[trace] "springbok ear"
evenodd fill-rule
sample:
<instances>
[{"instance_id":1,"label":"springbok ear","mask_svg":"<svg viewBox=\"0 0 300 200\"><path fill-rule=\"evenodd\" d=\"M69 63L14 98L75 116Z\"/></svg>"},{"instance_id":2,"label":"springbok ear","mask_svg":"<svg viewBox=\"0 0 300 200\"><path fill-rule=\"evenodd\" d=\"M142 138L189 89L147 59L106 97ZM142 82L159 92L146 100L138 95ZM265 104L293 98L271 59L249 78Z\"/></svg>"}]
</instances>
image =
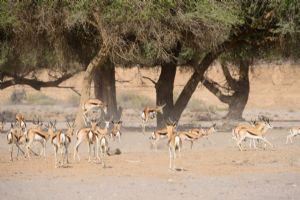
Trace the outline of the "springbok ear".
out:
<instances>
[{"instance_id":1,"label":"springbok ear","mask_svg":"<svg viewBox=\"0 0 300 200\"><path fill-rule=\"evenodd\" d=\"M114 124L114 121L112 119L111 123Z\"/></svg>"},{"instance_id":2,"label":"springbok ear","mask_svg":"<svg viewBox=\"0 0 300 200\"><path fill-rule=\"evenodd\" d=\"M12 123L11 124L11 128L13 128L14 127Z\"/></svg>"}]
</instances>

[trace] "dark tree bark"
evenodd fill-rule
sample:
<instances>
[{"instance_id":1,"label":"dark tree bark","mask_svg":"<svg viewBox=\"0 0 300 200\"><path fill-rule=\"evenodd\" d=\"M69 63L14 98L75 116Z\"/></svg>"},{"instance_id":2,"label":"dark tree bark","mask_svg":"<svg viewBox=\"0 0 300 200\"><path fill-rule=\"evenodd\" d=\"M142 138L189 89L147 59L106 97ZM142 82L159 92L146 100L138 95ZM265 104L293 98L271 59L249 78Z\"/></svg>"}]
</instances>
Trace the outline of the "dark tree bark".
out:
<instances>
[{"instance_id":1,"label":"dark tree bark","mask_svg":"<svg viewBox=\"0 0 300 200\"><path fill-rule=\"evenodd\" d=\"M163 109L163 114L158 113L157 118L157 128L162 128L165 124L165 120L167 120L171 111L172 111L174 104L173 100L173 96L174 82L176 74L176 63L171 62L173 63L163 63L161 66L161 71L160 76L156 84L155 83L156 93L156 104L159 106L166 104L165 105Z\"/></svg>"},{"instance_id":2,"label":"dark tree bark","mask_svg":"<svg viewBox=\"0 0 300 200\"><path fill-rule=\"evenodd\" d=\"M96 98L101 100L107 104L108 105L107 114L108 117L113 117L114 119L118 118L117 102L116 97L115 75L115 67L113 63L108 59L106 63L100 68L97 68L95 72L94 79L94 88L95 96Z\"/></svg>"},{"instance_id":3,"label":"dark tree bark","mask_svg":"<svg viewBox=\"0 0 300 200\"><path fill-rule=\"evenodd\" d=\"M243 112L248 100L250 88L249 79L249 65L250 65L249 61L245 60L241 60L240 63L239 67L240 71L240 75L239 79L236 83L236 85L233 89L234 93L230 99L229 104L228 102L229 107L229 111L226 117L226 118L231 119L242 119L242 116Z\"/></svg>"},{"instance_id":4,"label":"dark tree bark","mask_svg":"<svg viewBox=\"0 0 300 200\"><path fill-rule=\"evenodd\" d=\"M225 94L222 90L220 85L212 80L206 79L202 80L204 86L218 98L221 102L228 104L229 108L229 112L227 114L226 119L233 119L237 120L242 119L243 112L248 100L250 88L249 77L249 71L250 61L241 59L238 66L239 68L239 77L237 80L232 77L230 73L227 65L223 63L222 68L227 83L227 87L231 94Z\"/></svg>"},{"instance_id":5,"label":"dark tree bark","mask_svg":"<svg viewBox=\"0 0 300 200\"><path fill-rule=\"evenodd\" d=\"M206 54L198 65L194 67L194 72L190 79L188 81L184 88L180 94L175 104L173 109L170 114L171 119L174 121L178 121L183 111L187 105L192 95L195 91L199 83L199 82L204 80L204 74L209 67L218 57L221 53L228 51L233 48L244 43L245 43L244 37L245 38L249 35L254 31L256 30L251 28L247 28L245 29L240 29L238 30L234 33L232 35L228 40L217 46L210 52Z\"/></svg>"}]
</instances>

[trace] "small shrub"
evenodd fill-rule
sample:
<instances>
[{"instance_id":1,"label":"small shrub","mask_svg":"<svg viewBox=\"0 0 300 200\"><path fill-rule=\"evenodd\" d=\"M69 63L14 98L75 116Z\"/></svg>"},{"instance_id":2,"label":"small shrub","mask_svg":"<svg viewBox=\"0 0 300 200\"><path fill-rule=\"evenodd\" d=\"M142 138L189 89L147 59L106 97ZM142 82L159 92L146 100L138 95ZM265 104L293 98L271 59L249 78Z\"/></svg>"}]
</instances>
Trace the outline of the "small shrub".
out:
<instances>
[{"instance_id":1,"label":"small shrub","mask_svg":"<svg viewBox=\"0 0 300 200\"><path fill-rule=\"evenodd\" d=\"M155 104L153 100L150 98L143 95L139 95L132 92L127 92L129 93L122 93L117 96L117 98L118 104L125 108L141 108L146 106L153 105Z\"/></svg>"},{"instance_id":2,"label":"small shrub","mask_svg":"<svg viewBox=\"0 0 300 200\"><path fill-rule=\"evenodd\" d=\"M56 101L58 100L52 99L54 98L49 97L42 93L38 93L34 94L28 95L27 100L27 102L31 104L44 105L52 105L58 102Z\"/></svg>"},{"instance_id":3,"label":"small shrub","mask_svg":"<svg viewBox=\"0 0 300 200\"><path fill-rule=\"evenodd\" d=\"M79 106L80 102L80 96L75 94L71 94L73 95L69 96L67 101L66 102L71 105L74 106Z\"/></svg>"},{"instance_id":4,"label":"small shrub","mask_svg":"<svg viewBox=\"0 0 300 200\"><path fill-rule=\"evenodd\" d=\"M10 97L10 102L13 104L20 104L25 102L27 98L26 92L23 88L23 90L14 90Z\"/></svg>"}]
</instances>

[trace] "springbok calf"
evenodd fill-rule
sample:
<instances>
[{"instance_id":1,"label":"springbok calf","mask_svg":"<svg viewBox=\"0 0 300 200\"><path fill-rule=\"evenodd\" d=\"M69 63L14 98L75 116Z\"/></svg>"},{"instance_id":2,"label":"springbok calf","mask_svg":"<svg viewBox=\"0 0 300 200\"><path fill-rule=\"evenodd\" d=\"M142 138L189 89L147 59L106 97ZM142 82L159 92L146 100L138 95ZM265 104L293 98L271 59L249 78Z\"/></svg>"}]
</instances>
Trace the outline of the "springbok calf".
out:
<instances>
[{"instance_id":1,"label":"springbok calf","mask_svg":"<svg viewBox=\"0 0 300 200\"><path fill-rule=\"evenodd\" d=\"M20 151L25 155L24 151L22 150L20 146L21 144L25 144L26 138L25 140L25 136L22 131L22 128L21 128L17 126L13 126L15 125L11 124L11 128L7 136L7 141L10 146L10 160L13 161L13 147L15 144L18 150L17 153L17 158L18 160L19 151Z\"/></svg>"},{"instance_id":2,"label":"springbok calf","mask_svg":"<svg viewBox=\"0 0 300 200\"><path fill-rule=\"evenodd\" d=\"M164 104L165 105L154 107L145 107L141 115L142 121L142 130L144 135L145 133L145 129L146 123L147 123L149 119L154 119L156 117L157 113L163 113L163 107L166 105Z\"/></svg>"},{"instance_id":3,"label":"springbok calf","mask_svg":"<svg viewBox=\"0 0 300 200\"><path fill-rule=\"evenodd\" d=\"M268 129L274 128L273 127L270 123L269 119L265 118L260 118L264 121L258 125L254 127L245 127L240 129L237 133L237 144L241 152L243 150L241 146L241 142L247 138L252 139L256 139L261 140L268 144L273 148L273 146L264 136Z\"/></svg>"},{"instance_id":4,"label":"springbok calf","mask_svg":"<svg viewBox=\"0 0 300 200\"><path fill-rule=\"evenodd\" d=\"M118 138L119 142L121 141L121 133L120 128L121 130L122 121L120 121L116 122L112 121L113 127L110 133L110 135L111 139L115 140L115 138Z\"/></svg>"},{"instance_id":5,"label":"springbok calf","mask_svg":"<svg viewBox=\"0 0 300 200\"><path fill-rule=\"evenodd\" d=\"M16 121L19 126L20 127L24 129L26 128L25 118L23 114L21 113L17 113L15 117Z\"/></svg>"},{"instance_id":6,"label":"springbok calf","mask_svg":"<svg viewBox=\"0 0 300 200\"><path fill-rule=\"evenodd\" d=\"M287 145L290 140L290 143L293 143L292 138L297 137L295 136L300 135L300 127L293 127L295 128L291 128L289 131L290 133L291 134L287 135L286 143Z\"/></svg>"},{"instance_id":7,"label":"springbok calf","mask_svg":"<svg viewBox=\"0 0 300 200\"><path fill-rule=\"evenodd\" d=\"M48 133L49 132L44 132L40 126L35 126L37 127L33 127L26 131L25 132L26 142L27 140L26 148L27 150L26 155L30 158L29 150L30 150L32 145L34 141L40 142L43 148L40 153L40 155L44 154L45 159L46 157L46 144L50 136Z\"/></svg>"},{"instance_id":8,"label":"springbok calf","mask_svg":"<svg viewBox=\"0 0 300 200\"><path fill-rule=\"evenodd\" d=\"M175 170L176 168L175 159L176 161L176 151L180 152L181 151L182 141L178 134L177 134L175 130L176 126L176 123L172 123L174 124L167 124L166 128L167 130L168 141L169 153L169 167L171 170Z\"/></svg>"}]
</instances>

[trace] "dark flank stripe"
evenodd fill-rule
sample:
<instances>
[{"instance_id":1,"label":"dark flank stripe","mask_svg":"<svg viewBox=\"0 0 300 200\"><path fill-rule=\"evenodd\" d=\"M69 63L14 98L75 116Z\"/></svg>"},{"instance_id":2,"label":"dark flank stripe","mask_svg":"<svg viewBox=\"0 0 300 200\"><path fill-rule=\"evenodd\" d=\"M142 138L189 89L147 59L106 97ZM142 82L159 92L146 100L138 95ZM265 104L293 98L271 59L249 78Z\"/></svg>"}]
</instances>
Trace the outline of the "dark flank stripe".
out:
<instances>
[{"instance_id":1,"label":"dark flank stripe","mask_svg":"<svg viewBox=\"0 0 300 200\"><path fill-rule=\"evenodd\" d=\"M254 136L258 136L256 134L248 130L247 131L248 133Z\"/></svg>"},{"instance_id":2,"label":"dark flank stripe","mask_svg":"<svg viewBox=\"0 0 300 200\"><path fill-rule=\"evenodd\" d=\"M38 132L33 132L36 134L40 136L45 139L46 139L45 135L42 134Z\"/></svg>"},{"instance_id":3,"label":"dark flank stripe","mask_svg":"<svg viewBox=\"0 0 300 200\"><path fill-rule=\"evenodd\" d=\"M70 144L71 142L71 137L67 135L66 136L69 141Z\"/></svg>"},{"instance_id":4,"label":"dark flank stripe","mask_svg":"<svg viewBox=\"0 0 300 200\"><path fill-rule=\"evenodd\" d=\"M194 138L187 134L186 135L187 137L191 139L195 139Z\"/></svg>"}]
</instances>

